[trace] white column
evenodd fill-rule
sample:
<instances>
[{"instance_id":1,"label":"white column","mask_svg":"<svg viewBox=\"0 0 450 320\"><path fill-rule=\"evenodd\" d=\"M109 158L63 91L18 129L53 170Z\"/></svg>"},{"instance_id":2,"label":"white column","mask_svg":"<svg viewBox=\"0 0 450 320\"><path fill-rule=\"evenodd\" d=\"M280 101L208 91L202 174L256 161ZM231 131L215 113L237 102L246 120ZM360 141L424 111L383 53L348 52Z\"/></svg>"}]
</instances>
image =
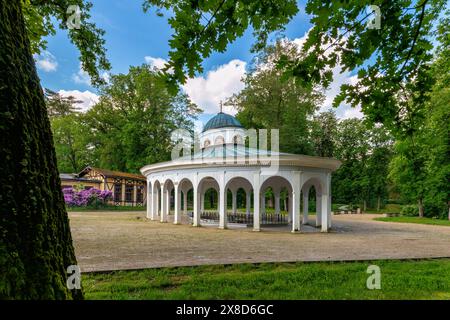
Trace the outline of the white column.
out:
<instances>
[{"instance_id":1,"label":"white column","mask_svg":"<svg viewBox=\"0 0 450 320\"><path fill-rule=\"evenodd\" d=\"M147 219L149 219L153 220L153 216L152 205L151 205L153 197L151 197L151 185L150 181L147 181L147 189L146 194L147 198L146 200L147 206L146 210L147 214Z\"/></svg>"},{"instance_id":2,"label":"white column","mask_svg":"<svg viewBox=\"0 0 450 320\"><path fill-rule=\"evenodd\" d=\"M320 227L322 224L322 204L321 195L318 194L316 190L316 227Z\"/></svg>"},{"instance_id":3,"label":"white column","mask_svg":"<svg viewBox=\"0 0 450 320\"><path fill-rule=\"evenodd\" d=\"M300 218L300 206L301 188L300 190L301 182L301 172L299 171L294 171L292 174L292 196L291 207L290 207L292 214L292 232L300 231L301 227Z\"/></svg>"},{"instance_id":4,"label":"white column","mask_svg":"<svg viewBox=\"0 0 450 320\"><path fill-rule=\"evenodd\" d=\"M260 194L260 173L256 173L254 176L254 184L253 188L254 196L254 201L253 222L253 231L260 231L260 219L261 215L260 208L261 199Z\"/></svg>"},{"instance_id":5,"label":"white column","mask_svg":"<svg viewBox=\"0 0 450 320\"><path fill-rule=\"evenodd\" d=\"M303 218L302 223L307 225L308 221L309 201L309 190L307 190L303 192Z\"/></svg>"},{"instance_id":6,"label":"white column","mask_svg":"<svg viewBox=\"0 0 450 320\"><path fill-rule=\"evenodd\" d=\"M188 190L184 190L186 191L183 191L183 200L184 208L183 206L184 214L187 215L187 209L188 211L187 204L187 196Z\"/></svg>"},{"instance_id":7,"label":"white column","mask_svg":"<svg viewBox=\"0 0 450 320\"><path fill-rule=\"evenodd\" d=\"M226 229L227 227L227 204L226 197L227 195L225 186L221 185L219 187L219 228L222 229Z\"/></svg>"},{"instance_id":8,"label":"white column","mask_svg":"<svg viewBox=\"0 0 450 320\"><path fill-rule=\"evenodd\" d=\"M180 222L181 204L181 191L178 185L178 183L176 183L174 187L174 198L175 196L174 203L174 224L179 224Z\"/></svg>"},{"instance_id":9,"label":"white column","mask_svg":"<svg viewBox=\"0 0 450 320\"><path fill-rule=\"evenodd\" d=\"M287 201L288 211L288 223L292 223L293 219L293 212L292 207L293 209L292 193L288 193Z\"/></svg>"},{"instance_id":10,"label":"white column","mask_svg":"<svg viewBox=\"0 0 450 320\"><path fill-rule=\"evenodd\" d=\"M328 205L329 201L328 200L329 196L326 194L322 194L321 199L321 211L322 217L321 232L328 232Z\"/></svg>"},{"instance_id":11,"label":"white column","mask_svg":"<svg viewBox=\"0 0 450 320\"><path fill-rule=\"evenodd\" d=\"M246 192L246 214L248 215L250 214L251 206L251 192L252 191L248 190Z\"/></svg>"},{"instance_id":12,"label":"white column","mask_svg":"<svg viewBox=\"0 0 450 320\"><path fill-rule=\"evenodd\" d=\"M200 225L200 198L198 190L199 189L195 182L193 190L193 226L195 227L199 227Z\"/></svg>"},{"instance_id":13,"label":"white column","mask_svg":"<svg viewBox=\"0 0 450 320\"><path fill-rule=\"evenodd\" d=\"M233 190L231 191L232 193L232 213L235 214L236 214L237 210L237 190Z\"/></svg>"},{"instance_id":14,"label":"white column","mask_svg":"<svg viewBox=\"0 0 450 320\"><path fill-rule=\"evenodd\" d=\"M160 212L161 212L160 218L160 222L165 222L167 221L166 216L166 205L167 207L165 192L164 187L165 186L161 185L161 208Z\"/></svg>"},{"instance_id":15,"label":"white column","mask_svg":"<svg viewBox=\"0 0 450 320\"><path fill-rule=\"evenodd\" d=\"M292 191L292 205L290 209L292 213L292 232L295 232L300 230L300 221L299 202L300 199L299 192Z\"/></svg>"}]
</instances>

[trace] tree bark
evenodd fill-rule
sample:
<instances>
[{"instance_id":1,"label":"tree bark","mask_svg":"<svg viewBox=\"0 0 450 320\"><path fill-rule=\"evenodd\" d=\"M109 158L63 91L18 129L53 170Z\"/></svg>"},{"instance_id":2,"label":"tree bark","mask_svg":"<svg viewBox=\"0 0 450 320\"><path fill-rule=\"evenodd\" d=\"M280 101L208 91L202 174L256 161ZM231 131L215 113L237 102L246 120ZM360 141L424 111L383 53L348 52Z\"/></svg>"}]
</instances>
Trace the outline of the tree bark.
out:
<instances>
[{"instance_id":1,"label":"tree bark","mask_svg":"<svg viewBox=\"0 0 450 320\"><path fill-rule=\"evenodd\" d=\"M0 229L0 299L55 299L82 298L81 290L70 291L66 286L67 266L76 265L76 260L58 172L50 125L46 110L43 92L40 85L25 28L22 14L21 1L0 1L0 139L1 143L0 170L0 210L1 214Z\"/></svg>"},{"instance_id":2,"label":"tree bark","mask_svg":"<svg viewBox=\"0 0 450 320\"><path fill-rule=\"evenodd\" d=\"M418 202L419 216L420 217L422 218L424 215L424 211L423 202L422 198L419 198Z\"/></svg>"}]
</instances>

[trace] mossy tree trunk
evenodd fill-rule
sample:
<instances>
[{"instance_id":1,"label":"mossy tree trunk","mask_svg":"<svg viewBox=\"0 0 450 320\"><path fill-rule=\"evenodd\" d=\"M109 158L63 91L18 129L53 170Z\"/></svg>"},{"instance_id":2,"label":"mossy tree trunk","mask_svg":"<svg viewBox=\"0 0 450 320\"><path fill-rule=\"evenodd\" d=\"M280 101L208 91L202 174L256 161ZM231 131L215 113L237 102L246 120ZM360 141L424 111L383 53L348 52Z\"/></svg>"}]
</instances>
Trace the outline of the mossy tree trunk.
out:
<instances>
[{"instance_id":1,"label":"mossy tree trunk","mask_svg":"<svg viewBox=\"0 0 450 320\"><path fill-rule=\"evenodd\" d=\"M21 8L21 1L4 1L0 2L0 139L1 143L0 172L0 299L57 299L82 298L81 290L69 291L66 286L66 268L76 263L67 214L61 189L49 120L46 111L43 92L39 82L25 29Z\"/></svg>"}]
</instances>

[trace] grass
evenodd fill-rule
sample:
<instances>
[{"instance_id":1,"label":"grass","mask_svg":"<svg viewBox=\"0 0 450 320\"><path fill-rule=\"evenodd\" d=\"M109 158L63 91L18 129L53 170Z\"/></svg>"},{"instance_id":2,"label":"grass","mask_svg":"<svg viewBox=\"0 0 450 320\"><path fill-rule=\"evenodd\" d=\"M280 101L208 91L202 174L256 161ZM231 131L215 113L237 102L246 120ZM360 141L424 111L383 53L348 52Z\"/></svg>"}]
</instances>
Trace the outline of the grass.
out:
<instances>
[{"instance_id":1,"label":"grass","mask_svg":"<svg viewBox=\"0 0 450 320\"><path fill-rule=\"evenodd\" d=\"M136 271L118 271L107 273L95 273L83 274L82 280L86 298L91 299L450 299L450 258L430 260L343 262L290 263L239 264L229 265L148 269ZM367 268L371 263L381 267L381 290L370 290L366 288Z\"/></svg>"},{"instance_id":2,"label":"grass","mask_svg":"<svg viewBox=\"0 0 450 320\"><path fill-rule=\"evenodd\" d=\"M391 222L412 223L420 224L435 225L450 226L450 220L436 219L429 218L423 217L424 218L416 217L401 216L397 217L384 217L376 218L373 220L380 221Z\"/></svg>"},{"instance_id":3,"label":"grass","mask_svg":"<svg viewBox=\"0 0 450 320\"><path fill-rule=\"evenodd\" d=\"M107 205L109 206L99 208L87 207L67 207L67 211L72 212L103 211L145 211L146 209L145 207L141 206L119 206Z\"/></svg>"}]
</instances>

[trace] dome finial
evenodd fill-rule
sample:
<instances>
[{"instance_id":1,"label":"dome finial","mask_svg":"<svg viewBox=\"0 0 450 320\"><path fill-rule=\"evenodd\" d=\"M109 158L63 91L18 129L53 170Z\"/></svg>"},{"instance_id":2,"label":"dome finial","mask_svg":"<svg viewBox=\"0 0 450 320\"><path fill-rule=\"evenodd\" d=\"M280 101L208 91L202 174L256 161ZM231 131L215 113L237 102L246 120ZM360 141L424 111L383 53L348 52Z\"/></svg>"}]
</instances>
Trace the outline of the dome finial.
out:
<instances>
[{"instance_id":1,"label":"dome finial","mask_svg":"<svg viewBox=\"0 0 450 320\"><path fill-rule=\"evenodd\" d=\"M220 108L220 113L222 113L222 107L223 109L222 101L221 99L219 104Z\"/></svg>"}]
</instances>

